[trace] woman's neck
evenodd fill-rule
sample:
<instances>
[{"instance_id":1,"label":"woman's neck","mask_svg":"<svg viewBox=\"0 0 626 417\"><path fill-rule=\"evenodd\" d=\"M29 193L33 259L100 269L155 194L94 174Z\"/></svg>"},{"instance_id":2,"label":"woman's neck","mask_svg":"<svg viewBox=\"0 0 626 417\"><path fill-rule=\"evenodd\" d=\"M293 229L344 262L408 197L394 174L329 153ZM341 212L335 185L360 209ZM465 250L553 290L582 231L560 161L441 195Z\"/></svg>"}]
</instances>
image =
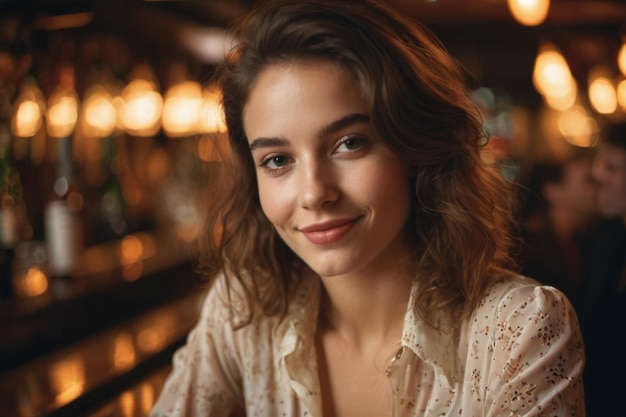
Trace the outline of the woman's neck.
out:
<instances>
[{"instance_id":1,"label":"woman's neck","mask_svg":"<svg viewBox=\"0 0 626 417\"><path fill-rule=\"evenodd\" d=\"M320 320L320 325L323 330L337 332L346 342L357 346L367 344L385 344L390 338L394 339L399 338L407 308L412 284L412 279L408 268L398 268L394 271L383 275L355 274L349 276L331 277L322 278L324 290L321 303Z\"/></svg>"}]
</instances>

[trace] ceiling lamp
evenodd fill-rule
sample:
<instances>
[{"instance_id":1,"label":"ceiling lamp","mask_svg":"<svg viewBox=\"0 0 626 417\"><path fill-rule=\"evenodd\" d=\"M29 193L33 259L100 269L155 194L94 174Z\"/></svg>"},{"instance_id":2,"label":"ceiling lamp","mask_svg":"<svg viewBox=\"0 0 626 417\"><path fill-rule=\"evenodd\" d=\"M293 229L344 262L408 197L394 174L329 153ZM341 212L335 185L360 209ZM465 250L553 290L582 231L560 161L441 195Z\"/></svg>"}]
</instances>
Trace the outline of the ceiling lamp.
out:
<instances>
[{"instance_id":1,"label":"ceiling lamp","mask_svg":"<svg viewBox=\"0 0 626 417\"><path fill-rule=\"evenodd\" d=\"M534 65L533 74L533 83L538 92L544 96L548 104L553 108L559 110L565 110L573 105L576 101L577 89L576 82L572 75L566 60L553 44L545 42L540 48Z\"/></svg>"},{"instance_id":2,"label":"ceiling lamp","mask_svg":"<svg viewBox=\"0 0 626 417\"><path fill-rule=\"evenodd\" d=\"M198 121L202 105L202 88L198 82L192 81L184 81L169 88L165 96L162 114L162 127L166 134L171 137L180 137L192 135L197 133Z\"/></svg>"},{"instance_id":3,"label":"ceiling lamp","mask_svg":"<svg viewBox=\"0 0 626 417\"><path fill-rule=\"evenodd\" d=\"M63 138L70 136L74 131L77 121L79 102L77 94L72 88L58 87L49 98L48 103L48 109L46 113L46 122L47 132L50 137Z\"/></svg>"},{"instance_id":4,"label":"ceiling lamp","mask_svg":"<svg viewBox=\"0 0 626 417\"><path fill-rule=\"evenodd\" d=\"M122 90L123 106L121 114L122 124L128 133L135 136L148 137L157 133L160 127L160 119L163 103L161 96L153 82L143 79L134 79Z\"/></svg>"},{"instance_id":5,"label":"ceiling lamp","mask_svg":"<svg viewBox=\"0 0 626 417\"><path fill-rule=\"evenodd\" d=\"M75 79L75 75L73 67L69 66L62 66L59 71L59 76L58 83L51 95L48 98L46 116L46 129L49 136L57 138L66 138L73 134L77 124L80 101L74 87Z\"/></svg>"},{"instance_id":6,"label":"ceiling lamp","mask_svg":"<svg viewBox=\"0 0 626 417\"><path fill-rule=\"evenodd\" d=\"M560 113L558 123L558 127L560 132L568 143L580 147L590 147L595 145L597 136L598 126L594 118L593 119L583 107L576 105L566 111Z\"/></svg>"},{"instance_id":7,"label":"ceiling lamp","mask_svg":"<svg viewBox=\"0 0 626 417\"><path fill-rule=\"evenodd\" d=\"M588 91L589 101L594 109L601 114L613 114L617 109L617 94L616 89L612 81L611 71L605 66L598 65L589 72L588 79Z\"/></svg>"},{"instance_id":8,"label":"ceiling lamp","mask_svg":"<svg viewBox=\"0 0 626 417\"><path fill-rule=\"evenodd\" d=\"M514 18L521 24L528 26L536 26L543 23L548 13L550 4L550 0L507 0L509 10Z\"/></svg>"},{"instance_id":9,"label":"ceiling lamp","mask_svg":"<svg viewBox=\"0 0 626 417\"><path fill-rule=\"evenodd\" d=\"M83 107L81 125L84 134L88 137L102 138L111 135L116 127L117 117L117 111L114 105L112 96L106 88L99 83L90 87L85 94L83 102Z\"/></svg>"},{"instance_id":10,"label":"ceiling lamp","mask_svg":"<svg viewBox=\"0 0 626 417\"><path fill-rule=\"evenodd\" d=\"M552 109L563 111L569 109L576 103L578 88L576 83L573 77L568 77L566 82L561 90L554 89L554 90L544 96L546 102Z\"/></svg>"},{"instance_id":11,"label":"ceiling lamp","mask_svg":"<svg viewBox=\"0 0 626 417\"><path fill-rule=\"evenodd\" d=\"M32 137L38 132L42 124L43 116L46 110L46 101L41 91L36 84L34 80L30 79L25 82L25 86L21 91L14 105L14 111L12 117L11 129L14 135L18 137Z\"/></svg>"},{"instance_id":12,"label":"ceiling lamp","mask_svg":"<svg viewBox=\"0 0 626 417\"><path fill-rule=\"evenodd\" d=\"M608 78L598 77L591 82L589 86L589 98L592 105L597 112L603 114L611 114L615 112L617 107L617 97L616 92L612 84Z\"/></svg>"},{"instance_id":13,"label":"ceiling lamp","mask_svg":"<svg viewBox=\"0 0 626 417\"><path fill-rule=\"evenodd\" d=\"M131 81L123 88L120 95L121 101L114 100L113 104L117 111L119 126L129 134L138 137L149 137L155 135L161 127L161 117L163 105L163 99L158 89L154 72L149 64L145 63L140 63L135 66L131 72L130 77Z\"/></svg>"}]
</instances>

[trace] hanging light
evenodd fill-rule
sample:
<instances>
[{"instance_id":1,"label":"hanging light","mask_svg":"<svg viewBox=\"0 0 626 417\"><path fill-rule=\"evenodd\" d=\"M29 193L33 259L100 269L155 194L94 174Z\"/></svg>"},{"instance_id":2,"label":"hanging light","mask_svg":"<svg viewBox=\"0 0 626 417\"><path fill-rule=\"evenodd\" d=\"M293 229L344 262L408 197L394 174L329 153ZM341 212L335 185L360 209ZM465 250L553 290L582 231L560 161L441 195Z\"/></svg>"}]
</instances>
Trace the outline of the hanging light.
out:
<instances>
[{"instance_id":1,"label":"hanging light","mask_svg":"<svg viewBox=\"0 0 626 417\"><path fill-rule=\"evenodd\" d=\"M85 136L89 137L98 138L106 137L112 134L116 126L117 118L117 111L113 102L113 98L107 89L103 85L95 84L87 90L84 97L81 124L81 128Z\"/></svg>"},{"instance_id":2,"label":"hanging light","mask_svg":"<svg viewBox=\"0 0 626 417\"><path fill-rule=\"evenodd\" d=\"M595 144L597 136L598 126L594 118L590 116L586 110L582 106L576 105L566 111L560 113L558 124L559 130L567 142L578 147L590 147Z\"/></svg>"},{"instance_id":3,"label":"hanging light","mask_svg":"<svg viewBox=\"0 0 626 417\"><path fill-rule=\"evenodd\" d=\"M192 81L184 81L173 86L166 92L164 100L162 119L162 124L164 132L171 137L179 137L192 135L198 132L198 122L203 100L202 99L202 89L199 83Z\"/></svg>"},{"instance_id":4,"label":"hanging light","mask_svg":"<svg viewBox=\"0 0 626 417\"><path fill-rule=\"evenodd\" d=\"M548 42L544 42L540 47L534 66L533 73L533 83L538 92L544 96L549 106L557 110L565 110L569 108L576 102L577 90L578 90L576 82L572 75L566 60L557 48L552 44Z\"/></svg>"},{"instance_id":5,"label":"hanging light","mask_svg":"<svg viewBox=\"0 0 626 417\"><path fill-rule=\"evenodd\" d=\"M18 137L31 137L35 135L41 127L44 113L45 115L46 107L45 99L41 91L33 80L28 80L15 101L12 118L11 129L13 134Z\"/></svg>"},{"instance_id":6,"label":"hanging light","mask_svg":"<svg viewBox=\"0 0 626 417\"><path fill-rule=\"evenodd\" d=\"M152 136L158 132L160 125L160 117L163 104L162 98L154 83L143 79L135 79L128 84L122 92L123 103L124 102L121 116L122 126L131 134L137 136Z\"/></svg>"},{"instance_id":7,"label":"hanging light","mask_svg":"<svg viewBox=\"0 0 626 417\"><path fill-rule=\"evenodd\" d=\"M555 89L549 92L551 93L544 96L546 102L550 107L554 109L563 111L569 109L575 104L577 96L578 88L576 83L573 77L569 77L567 82L561 90Z\"/></svg>"},{"instance_id":8,"label":"hanging light","mask_svg":"<svg viewBox=\"0 0 626 417\"><path fill-rule=\"evenodd\" d=\"M147 137L155 135L161 127L161 114L163 106L163 100L156 83L154 74L150 66L146 64L138 64L133 70L131 74L131 81L125 86L121 93L121 97L122 101L114 104L120 107L120 126L129 133L135 136Z\"/></svg>"},{"instance_id":9,"label":"hanging light","mask_svg":"<svg viewBox=\"0 0 626 417\"><path fill-rule=\"evenodd\" d=\"M589 98L592 105L597 112L603 114L610 114L616 111L617 105L617 96L612 84L608 78L600 77L593 80L589 86Z\"/></svg>"},{"instance_id":10,"label":"hanging light","mask_svg":"<svg viewBox=\"0 0 626 417\"><path fill-rule=\"evenodd\" d=\"M48 100L48 108L46 114L46 122L47 132L50 137L62 138L70 136L74 130L77 122L79 102L76 92L72 88L58 87L53 93Z\"/></svg>"},{"instance_id":11,"label":"hanging light","mask_svg":"<svg viewBox=\"0 0 626 417\"><path fill-rule=\"evenodd\" d=\"M588 79L588 92L589 100L593 108L600 114L611 114L615 112L617 108L617 95L616 90L611 80L611 72L607 67L601 66L596 66L589 72Z\"/></svg>"},{"instance_id":12,"label":"hanging light","mask_svg":"<svg viewBox=\"0 0 626 417\"><path fill-rule=\"evenodd\" d=\"M514 18L521 24L528 26L536 26L541 24L546 19L550 5L550 0L508 0L508 4L509 10Z\"/></svg>"}]
</instances>

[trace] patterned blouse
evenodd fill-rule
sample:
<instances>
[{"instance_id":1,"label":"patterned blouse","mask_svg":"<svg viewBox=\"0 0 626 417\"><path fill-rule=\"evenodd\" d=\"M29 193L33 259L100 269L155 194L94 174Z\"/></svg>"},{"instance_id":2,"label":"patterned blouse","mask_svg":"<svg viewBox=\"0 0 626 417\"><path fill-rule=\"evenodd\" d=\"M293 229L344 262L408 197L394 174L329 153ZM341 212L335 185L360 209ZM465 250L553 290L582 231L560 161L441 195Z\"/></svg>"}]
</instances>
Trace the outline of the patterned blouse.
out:
<instances>
[{"instance_id":1,"label":"patterned blouse","mask_svg":"<svg viewBox=\"0 0 626 417\"><path fill-rule=\"evenodd\" d=\"M577 319L569 301L557 290L520 276L501 280L493 284L474 313L462 323L460 333L451 332L444 315L439 313L440 331L428 326L409 308L405 316L401 348L385 370L392 398L391 417L440 416L585 416L582 376L584 353ZM151 417L201 417L228 416L235 404L244 405L247 416L321 416L321 399L314 339L316 329L321 283L316 276L302 282L284 320L258 315L245 327L234 330L232 317L226 300L224 280L218 280L205 301L199 321L189 336L186 345L176 352L173 359L173 369L151 413ZM411 301L417 288L414 284Z\"/></svg>"}]
</instances>

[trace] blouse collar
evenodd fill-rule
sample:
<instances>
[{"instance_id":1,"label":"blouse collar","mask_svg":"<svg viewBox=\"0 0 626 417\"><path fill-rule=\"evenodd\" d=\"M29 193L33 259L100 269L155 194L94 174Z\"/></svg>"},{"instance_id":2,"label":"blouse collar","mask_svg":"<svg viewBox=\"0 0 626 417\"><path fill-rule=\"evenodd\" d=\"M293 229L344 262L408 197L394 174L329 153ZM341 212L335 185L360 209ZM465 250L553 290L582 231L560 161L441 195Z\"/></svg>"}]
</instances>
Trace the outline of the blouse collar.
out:
<instances>
[{"instance_id":1,"label":"blouse collar","mask_svg":"<svg viewBox=\"0 0 626 417\"><path fill-rule=\"evenodd\" d=\"M453 325L451 317L442 310L432 311L431 318L436 327L431 326L425 321L411 308L417 295L418 283L413 283L403 327L402 345L408 348L423 361L430 364L439 372L444 375L450 389L461 379L462 371L462 366L457 356L458 333Z\"/></svg>"},{"instance_id":2,"label":"blouse collar","mask_svg":"<svg viewBox=\"0 0 626 417\"><path fill-rule=\"evenodd\" d=\"M292 387L313 415L320 415L320 391L317 367L310 366L317 363L315 347L315 335L320 307L321 279L311 271L307 270L295 294L295 299L290 304L287 316L276 329L275 340L280 342L278 360L283 361L291 380ZM411 307L418 291L418 284L414 282L405 314L401 344L426 363L431 364L437 373L443 373L450 389L461 378L462 366L459 362L456 353L458 338L450 317L439 310L432 312L432 321L438 325L437 329L427 324Z\"/></svg>"}]
</instances>

